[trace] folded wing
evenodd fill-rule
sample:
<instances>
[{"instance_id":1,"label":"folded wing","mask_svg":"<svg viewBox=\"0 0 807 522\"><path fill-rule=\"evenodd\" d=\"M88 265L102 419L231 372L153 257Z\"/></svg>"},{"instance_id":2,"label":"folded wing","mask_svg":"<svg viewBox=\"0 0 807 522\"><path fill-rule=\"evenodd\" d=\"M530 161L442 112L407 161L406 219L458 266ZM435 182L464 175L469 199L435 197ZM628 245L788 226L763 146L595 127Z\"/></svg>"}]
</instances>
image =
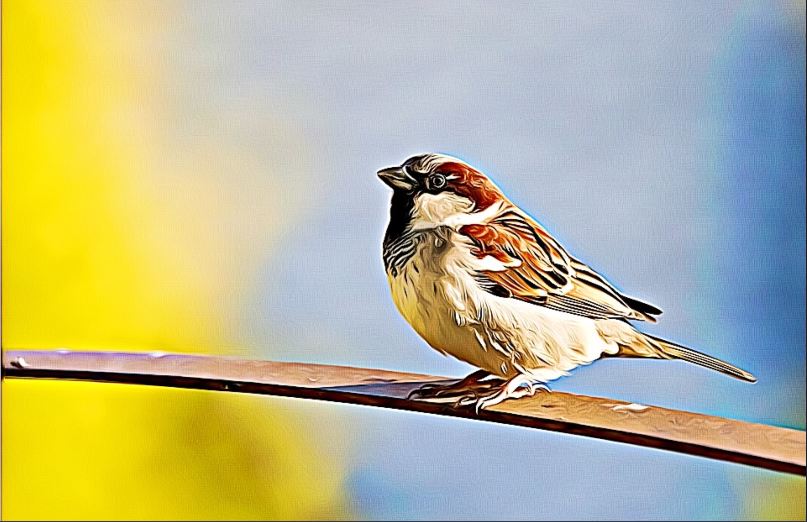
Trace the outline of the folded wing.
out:
<instances>
[{"instance_id":1,"label":"folded wing","mask_svg":"<svg viewBox=\"0 0 807 522\"><path fill-rule=\"evenodd\" d=\"M584 263L570 256L560 244L536 222L513 207L505 209L486 223L467 225L458 230L473 243L472 253L481 259L489 255L498 260L504 269L480 270L476 276L480 284L485 290L496 295L517 299L556 310L595 319L613 318L643 320L655 322L661 310L649 304L621 293L610 284L606 279Z\"/></svg>"}]
</instances>

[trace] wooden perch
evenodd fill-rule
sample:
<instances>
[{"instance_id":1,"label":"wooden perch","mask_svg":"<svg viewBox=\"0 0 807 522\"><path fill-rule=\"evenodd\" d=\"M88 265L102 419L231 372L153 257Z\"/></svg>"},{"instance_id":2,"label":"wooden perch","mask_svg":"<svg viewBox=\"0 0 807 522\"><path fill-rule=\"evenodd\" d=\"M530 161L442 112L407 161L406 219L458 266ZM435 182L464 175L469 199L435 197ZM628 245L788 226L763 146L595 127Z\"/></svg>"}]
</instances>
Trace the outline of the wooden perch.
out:
<instances>
[{"instance_id":1,"label":"wooden perch","mask_svg":"<svg viewBox=\"0 0 807 522\"><path fill-rule=\"evenodd\" d=\"M425 383L444 383L452 380L442 377L369 369L311 364L247 360L221 357L150 353L76 352L61 351L3 351L4 378L42 378L136 384L297 397L390 408L496 422L592 437L750 465L800 475L805 475L805 432L797 430L739 421L694 413L559 392L538 393L534 397L508 401L478 413L471 408L407 399L409 392Z\"/></svg>"}]
</instances>

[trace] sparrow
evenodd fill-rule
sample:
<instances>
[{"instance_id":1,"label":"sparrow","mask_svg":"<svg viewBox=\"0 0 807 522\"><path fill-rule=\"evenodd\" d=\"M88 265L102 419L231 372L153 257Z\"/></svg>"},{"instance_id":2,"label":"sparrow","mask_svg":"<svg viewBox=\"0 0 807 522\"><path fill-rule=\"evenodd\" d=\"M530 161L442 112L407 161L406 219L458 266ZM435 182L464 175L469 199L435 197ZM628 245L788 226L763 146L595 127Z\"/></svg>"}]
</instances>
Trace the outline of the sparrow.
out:
<instances>
[{"instance_id":1,"label":"sparrow","mask_svg":"<svg viewBox=\"0 0 807 522\"><path fill-rule=\"evenodd\" d=\"M413 398L454 401L458 405L474 405L478 411L507 400L530 395L582 365L587 365L603 357L621 357L683 360L753 383L755 376L726 362L684 346L638 331L630 321L654 321L663 312L653 305L618 291L605 277L569 253L557 239L519 207L513 204L485 174L459 159L442 154L430 153L410 157L402 165L379 170L377 176L392 189L390 218L383 241L383 261L393 301L401 315L433 349L479 368L459 383L425 386L412 393Z\"/></svg>"}]
</instances>

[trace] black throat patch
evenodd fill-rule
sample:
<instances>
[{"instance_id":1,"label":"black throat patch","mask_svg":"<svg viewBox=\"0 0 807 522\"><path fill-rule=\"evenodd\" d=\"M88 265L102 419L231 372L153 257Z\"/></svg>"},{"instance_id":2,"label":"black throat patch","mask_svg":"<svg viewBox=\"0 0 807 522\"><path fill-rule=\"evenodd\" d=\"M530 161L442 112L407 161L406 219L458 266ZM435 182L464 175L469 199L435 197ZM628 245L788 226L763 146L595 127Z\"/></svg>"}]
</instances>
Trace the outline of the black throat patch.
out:
<instances>
[{"instance_id":1,"label":"black throat patch","mask_svg":"<svg viewBox=\"0 0 807 522\"><path fill-rule=\"evenodd\" d=\"M390 220L385 235L383 245L383 258L386 270L394 277L398 272L415 253L416 239L417 234L409 232L414 204L414 200L411 193L395 190L392 195L390 210Z\"/></svg>"}]
</instances>

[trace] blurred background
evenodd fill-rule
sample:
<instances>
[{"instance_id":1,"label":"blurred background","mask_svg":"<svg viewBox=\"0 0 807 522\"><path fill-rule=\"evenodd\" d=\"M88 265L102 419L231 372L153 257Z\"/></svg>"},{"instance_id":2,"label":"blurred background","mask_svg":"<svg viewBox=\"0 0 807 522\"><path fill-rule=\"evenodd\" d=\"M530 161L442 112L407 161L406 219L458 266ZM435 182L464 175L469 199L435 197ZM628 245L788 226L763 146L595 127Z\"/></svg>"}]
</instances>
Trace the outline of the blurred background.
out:
<instances>
[{"instance_id":1,"label":"blurred background","mask_svg":"<svg viewBox=\"0 0 807 522\"><path fill-rule=\"evenodd\" d=\"M374 171L426 150L458 155L490 174L515 202L528 209L573 251L629 293L663 307L663 321L646 329L726 359L758 375L754 386L678 362L605 360L554 384L558 389L805 429L805 9L803 1L645 2L299 2L3 0L2 7L2 347L177 351L352 365L459 376L472 370L429 349L394 311L379 255L390 194ZM747 467L558 434L460 420L298 400L102 384L10 381L2 383L2 514L5 519L495 518L500 519L805 519L805 479Z\"/></svg>"}]
</instances>

